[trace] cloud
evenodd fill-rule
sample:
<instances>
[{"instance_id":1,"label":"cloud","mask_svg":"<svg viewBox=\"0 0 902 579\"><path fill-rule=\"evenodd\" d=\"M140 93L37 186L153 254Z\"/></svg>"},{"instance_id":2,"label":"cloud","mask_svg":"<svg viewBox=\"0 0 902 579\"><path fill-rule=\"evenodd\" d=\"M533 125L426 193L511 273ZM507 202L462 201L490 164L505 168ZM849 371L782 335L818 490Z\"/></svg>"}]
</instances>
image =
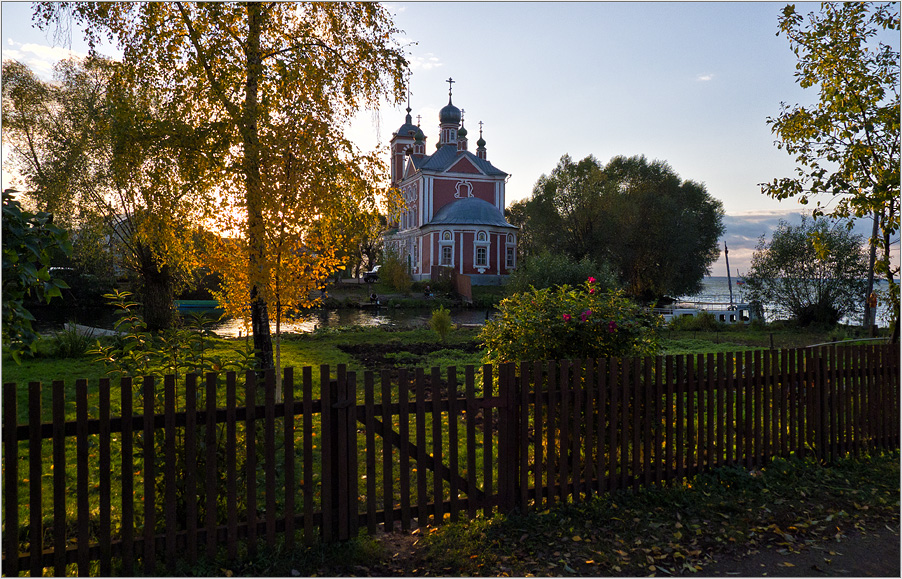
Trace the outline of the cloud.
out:
<instances>
[{"instance_id":1,"label":"cloud","mask_svg":"<svg viewBox=\"0 0 902 579\"><path fill-rule=\"evenodd\" d=\"M409 60L411 70L431 70L443 66L443 64L438 57L437 57L432 53L426 53L426 56L411 56Z\"/></svg>"},{"instance_id":2,"label":"cloud","mask_svg":"<svg viewBox=\"0 0 902 579\"><path fill-rule=\"evenodd\" d=\"M8 38L7 43L11 48L4 49L3 54L4 59L16 60L28 66L36 75L44 80L48 80L52 78L53 67L58 61L72 57L84 58L88 54L74 51L64 47L29 43L23 44Z\"/></svg>"},{"instance_id":3,"label":"cloud","mask_svg":"<svg viewBox=\"0 0 902 579\"><path fill-rule=\"evenodd\" d=\"M709 73L707 74L699 74L696 79L697 81L702 82L706 82L711 80L714 78L714 74Z\"/></svg>"}]
</instances>

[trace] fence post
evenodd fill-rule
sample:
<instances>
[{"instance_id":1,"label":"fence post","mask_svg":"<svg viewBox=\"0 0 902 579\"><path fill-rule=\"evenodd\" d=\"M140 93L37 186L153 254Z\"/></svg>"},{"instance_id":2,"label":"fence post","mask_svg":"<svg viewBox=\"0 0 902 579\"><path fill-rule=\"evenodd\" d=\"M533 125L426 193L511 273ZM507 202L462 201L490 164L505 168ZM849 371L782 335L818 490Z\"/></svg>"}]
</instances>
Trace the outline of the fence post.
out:
<instances>
[{"instance_id":1,"label":"fence post","mask_svg":"<svg viewBox=\"0 0 902 579\"><path fill-rule=\"evenodd\" d=\"M499 421L498 478L499 508L506 513L513 511L517 502L517 483L519 479L518 468L519 464L517 439L518 431L518 419L519 413L516 407L516 379L515 366L509 363L502 365L499 369L499 392L500 402Z\"/></svg>"}]
</instances>

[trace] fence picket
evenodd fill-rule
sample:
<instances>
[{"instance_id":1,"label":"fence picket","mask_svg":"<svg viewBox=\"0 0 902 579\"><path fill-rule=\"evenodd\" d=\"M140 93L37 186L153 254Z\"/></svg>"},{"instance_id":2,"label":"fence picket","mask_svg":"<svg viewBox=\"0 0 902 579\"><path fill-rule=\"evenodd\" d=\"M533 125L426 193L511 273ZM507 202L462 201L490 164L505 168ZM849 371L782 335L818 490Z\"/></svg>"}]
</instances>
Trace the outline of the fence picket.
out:
<instances>
[{"instance_id":1,"label":"fence picket","mask_svg":"<svg viewBox=\"0 0 902 579\"><path fill-rule=\"evenodd\" d=\"M122 455L121 477L122 517L121 526L123 575L128 576L134 575L134 502L133 481L134 473L133 450L133 385L131 377L121 377L120 384L122 427Z\"/></svg>"},{"instance_id":2,"label":"fence picket","mask_svg":"<svg viewBox=\"0 0 902 579\"><path fill-rule=\"evenodd\" d=\"M519 491L519 504L520 512L528 513L529 481L529 436L528 432L530 384L529 379L529 364L521 361L517 386L515 404L520 411L518 422L519 430L518 439L519 443L518 454L520 479L518 483Z\"/></svg>"},{"instance_id":3,"label":"fence picket","mask_svg":"<svg viewBox=\"0 0 902 579\"><path fill-rule=\"evenodd\" d=\"M443 462L442 457L442 418L440 388L441 380L439 367L433 367L431 373L432 422L433 454L432 458L433 466L433 471L432 475L433 481L434 525L442 524L444 518L443 507L444 495L442 478L440 474Z\"/></svg>"},{"instance_id":4,"label":"fence picket","mask_svg":"<svg viewBox=\"0 0 902 579\"><path fill-rule=\"evenodd\" d=\"M237 374L229 371L226 375L226 437L225 444L226 466L226 498L227 520L226 547L229 560L234 560L237 556L237 537L238 519L237 504L238 498L237 479Z\"/></svg>"},{"instance_id":5,"label":"fence picket","mask_svg":"<svg viewBox=\"0 0 902 579\"><path fill-rule=\"evenodd\" d=\"M483 515L487 518L492 516L493 478L492 448L493 438L493 408L488 405L483 405L483 470L485 503L483 509ZM487 400L493 396L493 367L486 363L483 367L483 401Z\"/></svg>"},{"instance_id":6,"label":"fence picket","mask_svg":"<svg viewBox=\"0 0 902 579\"><path fill-rule=\"evenodd\" d=\"M662 411L663 398L664 394L662 369L663 367L663 360L662 356L656 356L654 362L654 389L652 394L654 401L654 460L655 466L654 485L661 486L664 480L664 471L663 440Z\"/></svg>"},{"instance_id":7,"label":"fence picket","mask_svg":"<svg viewBox=\"0 0 902 579\"><path fill-rule=\"evenodd\" d=\"M573 413L569 408L571 387L570 380L571 375L570 371L571 365L571 360L562 360L559 365L560 407L559 415L560 433L560 440L559 451L560 459L558 473L559 497L562 502L566 502L570 493L568 487L569 466L572 459L570 451L570 424Z\"/></svg>"},{"instance_id":8,"label":"fence picket","mask_svg":"<svg viewBox=\"0 0 902 579\"><path fill-rule=\"evenodd\" d=\"M176 553L176 463L175 398L175 376L167 374L164 378L164 460L165 526L165 562L167 571L170 575L175 573ZM103 384L101 384L101 396L103 389Z\"/></svg>"},{"instance_id":9,"label":"fence picket","mask_svg":"<svg viewBox=\"0 0 902 579\"><path fill-rule=\"evenodd\" d=\"M630 422L629 417L631 405L630 373L631 365L629 358L621 358L619 361L621 365L621 371L622 379L616 388L620 391L621 406L620 407L621 412L620 421L622 432L620 439L621 448L620 451L620 463L621 461L619 488L624 489L628 487L628 482L630 459L629 449L631 420Z\"/></svg>"},{"instance_id":10,"label":"fence picket","mask_svg":"<svg viewBox=\"0 0 902 579\"><path fill-rule=\"evenodd\" d=\"M390 439L383 437L383 499L384 523L384 532L389 533L394 530L394 499L392 445ZM390 372L382 369L381 376L382 423L386 429L392 429L393 425L391 409L391 393Z\"/></svg>"},{"instance_id":11,"label":"fence picket","mask_svg":"<svg viewBox=\"0 0 902 579\"><path fill-rule=\"evenodd\" d=\"M153 443L154 435L154 403L155 385L153 376L146 376L144 380L143 400L144 404L143 440L144 510L144 574L150 576L155 575L155 545L154 534L156 521L155 516L155 451ZM76 407L78 407L78 393L77 395ZM87 542L85 542L85 552L87 549ZM79 538L79 547L82 542Z\"/></svg>"},{"instance_id":12,"label":"fence picket","mask_svg":"<svg viewBox=\"0 0 902 579\"><path fill-rule=\"evenodd\" d=\"M245 372L246 392L245 406L246 410L245 434L247 442L246 471L247 486L246 491L247 510L246 514L247 524L247 550L249 558L256 556L257 548L257 491L256 486L257 468L256 445L256 394L257 388L255 371L249 370ZM211 382L208 378L208 397L212 395L215 409L215 381L211 392ZM215 549L215 531L208 533L208 541L212 541ZM215 445L215 436L212 441Z\"/></svg>"},{"instance_id":13,"label":"fence picket","mask_svg":"<svg viewBox=\"0 0 902 579\"><path fill-rule=\"evenodd\" d=\"M312 367L304 367L302 373L303 435L302 439L303 449L303 468L301 485L303 494L304 526L304 539L305 545L312 545L314 540L313 514L314 510L313 501L314 495L313 491L314 485L313 460L313 435L312 406L313 402L312 389ZM328 382L328 370L326 370L326 377Z\"/></svg>"},{"instance_id":14,"label":"fence picket","mask_svg":"<svg viewBox=\"0 0 902 579\"><path fill-rule=\"evenodd\" d=\"M185 459L186 465L197 465L197 374L190 373L186 376L185 397L185 404L186 422L184 431L185 451ZM197 560L197 476L196 468L186 468L185 475L185 482L186 486L185 497L186 529L187 553L189 564L194 565Z\"/></svg>"},{"instance_id":15,"label":"fence picket","mask_svg":"<svg viewBox=\"0 0 902 579\"><path fill-rule=\"evenodd\" d=\"M297 481L295 470L295 427L296 411L293 367L289 367L284 369L283 389L284 411L283 425L284 471L284 513L285 517L284 542L286 550L290 552L294 545L295 537Z\"/></svg>"},{"instance_id":16,"label":"fence picket","mask_svg":"<svg viewBox=\"0 0 902 579\"><path fill-rule=\"evenodd\" d=\"M546 479L546 502L548 507L556 503L557 493L556 489L558 465L557 456L558 439L557 432L558 397L556 392L558 363L550 360L547 364L547 458Z\"/></svg>"},{"instance_id":17,"label":"fence picket","mask_svg":"<svg viewBox=\"0 0 902 579\"><path fill-rule=\"evenodd\" d=\"M364 376L364 396L366 439L365 443L366 461L366 496L367 530L370 535L374 535L377 531L376 508L376 459L375 436L375 409L374 376L371 371L365 371Z\"/></svg>"},{"instance_id":18,"label":"fence picket","mask_svg":"<svg viewBox=\"0 0 902 579\"><path fill-rule=\"evenodd\" d=\"M351 443L348 437L348 427L349 415L344 406L347 401L347 389L350 376L344 364L339 364L337 368L337 392L332 395L332 407L337 419L337 443L336 447L337 463L336 475L337 479L337 488L338 540L343 541L349 539L349 529L350 507L348 498L350 490L349 479L350 475L348 461L349 447Z\"/></svg>"},{"instance_id":19,"label":"fence picket","mask_svg":"<svg viewBox=\"0 0 902 579\"><path fill-rule=\"evenodd\" d=\"M274 369L267 369L265 374L264 391L264 453L265 493L265 517L266 541L267 547L271 548L275 545L276 535L275 523L276 507L276 494L275 425L275 401L276 379Z\"/></svg>"},{"instance_id":20,"label":"fence picket","mask_svg":"<svg viewBox=\"0 0 902 579\"><path fill-rule=\"evenodd\" d=\"M429 518L427 507L428 503L427 487L426 448L425 380L423 369L418 367L415 371L415 396L416 428L415 432L417 452L416 463L417 496L418 506L418 526L425 529L428 524Z\"/></svg>"},{"instance_id":21,"label":"fence picket","mask_svg":"<svg viewBox=\"0 0 902 579\"><path fill-rule=\"evenodd\" d=\"M41 384L31 383L21 397L27 404L28 424L17 425L15 384L4 384L4 453L20 459L27 464L26 500L20 497L19 460L4 464L4 531L17 539L23 519L29 524L28 542L19 554L18 541L4 540L4 573L24 567L36 574L51 564L58 575L73 561L82 576L96 560L102 573L110 574L112 557L121 555L123 572L134 571L134 498L143 501L143 573L154 574L159 549L171 574L183 548L191 563L201 540L215 557L220 540L227 539L227 559L235 560L238 536L245 536L250 557L260 532L271 547L281 531L290 545L297 519L295 503L298 478L304 494L303 523L307 543L319 525L324 541L351 538L364 520L371 535L383 519L388 532L398 517L393 494L401 493L401 525L409 529L412 508L421 526L459 517L461 489L467 493L467 515L513 509L540 508L560 499L578 501L603 490L654 485L730 462L756 468L771 457L798 450L832 462L851 452L897 446L899 352L892 345L755 352L694 356L556 361L483 366L483 394L475 395L475 368L466 367L464 399L458 398L455 368L448 368L446 397L440 369L431 369L432 400L427 404L423 369L415 370L414 413L411 417L411 373L400 371L396 404L389 372L382 372L382 405L377 407L373 373L364 373L363 408L357 406L356 375L339 366L337 380L330 381L328 365L321 367L322 400L312 399L312 368L304 368L302 411L296 400L291 370L286 368L284 405L275 403L275 375L266 373L264 406L256 407L256 373L247 372L244 408L236 408L236 374L226 374L226 408L217 408L217 375L206 375L205 410L198 409L197 375L186 376L184 411L177 400L175 376L164 377L159 393L153 377L145 377L141 389L143 416L133 416L132 381L120 380L122 416L111 417L110 383L99 380L96 418L91 419L87 380L75 382L75 421L66 422L64 383L53 382L51 421L43 424ZM77 546L68 551L65 468L50 468L43 460L45 438L53 450L46 462L64 466L67 446L74 439L76 470L74 532ZM247 524L237 524L236 456L243 451L247 460ZM121 471L121 540L112 541L112 470ZM276 420L283 416L285 490L276 485ZM465 408L466 474L459 474L459 413ZM53 515L42 512L43 477L52 477ZM482 489L477 488L477 419L482 416ZM262 473L258 473L255 445L258 411L263 441ZM263 521L257 521L257 474L265 480ZM134 465L133 429L140 427L141 464ZM315 434L323 447L322 470L314 471ZM302 449L296 449L295 415L303 414ZM417 501L411 502L411 454L415 459ZM54 530L45 547L42 523L52 518ZM379 481L377 434L382 436L382 485ZM295 452L303 452L303 476L295 475ZM237 448L238 419L246 432L243 450ZM87 491L97 467L98 499ZM204 430L206 452L198 457L199 427ZM314 491L321 484L322 509L314 509ZM204 465L180 474L182 461ZM225 461L225 489L219 489L219 469ZM313 431L315 412L319 412L323 430ZM216 510L221 502L228 511L226 524ZM133 489L136 473L143 478L143 489ZM367 429L359 451L357 427ZM364 452L364 473L358 469L358 452ZM497 370L500 391L494 396L493 377ZM184 454L176 445L184 427ZM157 468L162 468L162 487L156 488ZM225 448L216 435L225 425ZM184 494L174 492L184 476ZM88 444L99 453L94 465ZM398 448L397 473L392 449ZM121 455L121 468L111 458Z\"/></svg>"},{"instance_id":22,"label":"fence picket","mask_svg":"<svg viewBox=\"0 0 902 579\"><path fill-rule=\"evenodd\" d=\"M449 436L449 467L452 474L449 482L450 504L450 521L455 522L459 520L459 481L453 474L459 472L459 416L458 400L456 367L452 366L447 368L447 392L449 405L448 412Z\"/></svg>"},{"instance_id":23,"label":"fence picket","mask_svg":"<svg viewBox=\"0 0 902 579\"><path fill-rule=\"evenodd\" d=\"M607 389L607 359L597 359L596 379L594 386L597 398L597 426L596 430L597 436L596 469L598 481L597 486L598 494L602 494L607 491L608 472L608 452L606 444L607 422Z\"/></svg>"},{"instance_id":24,"label":"fence picket","mask_svg":"<svg viewBox=\"0 0 902 579\"><path fill-rule=\"evenodd\" d=\"M665 465L665 478L668 482L672 480L674 470L676 466L674 463L675 457L674 448L676 444L674 436L675 392L675 380L674 359L673 355L667 355L665 359L666 373L666 399L665 403L666 413L665 446L666 444Z\"/></svg>"},{"instance_id":25,"label":"fence picket","mask_svg":"<svg viewBox=\"0 0 902 579\"><path fill-rule=\"evenodd\" d=\"M215 536L217 524L216 508L217 504L217 494L216 483L218 479L217 466L216 421L216 396L217 376L212 373L207 373L205 379L205 468L205 530L206 552L208 559L214 559L216 552L216 543Z\"/></svg>"},{"instance_id":26,"label":"fence picket","mask_svg":"<svg viewBox=\"0 0 902 579\"><path fill-rule=\"evenodd\" d=\"M409 455L403 447L404 441L409 440L409 425L410 421L409 404L409 377L406 369L402 368L399 372L399 436L402 446L399 450L400 461L399 470L399 482L401 509L401 528L404 532L410 529L411 514L410 495L410 470Z\"/></svg>"},{"instance_id":27,"label":"fence picket","mask_svg":"<svg viewBox=\"0 0 902 579\"><path fill-rule=\"evenodd\" d=\"M594 481L598 480L597 461L592 459L593 449L597 446L595 442L594 421L596 412L595 407L595 394L594 385L596 381L595 372L595 360L587 357L585 364L584 382L581 388L585 403L583 422L586 428L583 444L583 467L585 472L584 483L584 491L587 499L593 495L595 490L595 485Z\"/></svg>"},{"instance_id":28,"label":"fence picket","mask_svg":"<svg viewBox=\"0 0 902 579\"><path fill-rule=\"evenodd\" d=\"M65 478L66 468L65 459L66 455L65 442L65 391L63 381L54 381L52 385L53 457L53 497L54 511L53 515L54 537L54 572L56 576L66 576L66 482ZM7 431L6 436L12 431Z\"/></svg>"},{"instance_id":29,"label":"fence picket","mask_svg":"<svg viewBox=\"0 0 902 579\"><path fill-rule=\"evenodd\" d=\"M42 486L42 451L43 441L38 428L32 428L29 443L28 459L29 467L29 495L30 515L29 519L30 557L30 568L32 577L43 575L42 553L43 549ZM79 427L77 476L79 489L79 546L84 539L85 549L79 549L80 554L85 557L88 539L88 491L87 487L88 475L87 408L87 388L86 383L82 389L84 401L76 394L77 403L82 402L81 407L82 411L79 415ZM30 382L28 389L29 423L34 425L42 423L41 410L41 382ZM87 574L87 559L84 567L79 567L79 574Z\"/></svg>"},{"instance_id":30,"label":"fence picket","mask_svg":"<svg viewBox=\"0 0 902 579\"><path fill-rule=\"evenodd\" d=\"M469 364L465 369L466 428L467 460L467 475L468 491L467 496L468 518L473 520L476 516L476 497L475 493L476 485L476 432L475 423L477 411L475 392L475 368Z\"/></svg>"}]
</instances>

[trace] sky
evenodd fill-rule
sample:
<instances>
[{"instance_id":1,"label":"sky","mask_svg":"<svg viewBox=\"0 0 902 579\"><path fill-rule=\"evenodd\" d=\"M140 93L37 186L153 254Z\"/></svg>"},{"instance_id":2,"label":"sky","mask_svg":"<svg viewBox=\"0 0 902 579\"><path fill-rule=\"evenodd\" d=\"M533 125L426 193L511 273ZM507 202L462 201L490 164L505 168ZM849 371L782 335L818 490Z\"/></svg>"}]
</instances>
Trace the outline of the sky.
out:
<instances>
[{"instance_id":1,"label":"sky","mask_svg":"<svg viewBox=\"0 0 902 579\"><path fill-rule=\"evenodd\" d=\"M565 153L577 160L593 154L603 164L618 155L644 155L650 160L665 160L682 179L703 183L711 195L723 202L731 271L747 271L751 255L760 235L768 236L781 218L796 224L805 208L793 200L776 201L763 195L759 184L795 174L793 157L776 147L766 118L779 114L780 103L809 105L817 100L815 89L801 89L794 80L796 59L785 37L776 35L783 2L395 2L387 4L410 62L410 104L415 123L419 114L430 152L438 137L438 110L448 102L448 77L453 78L453 103L465 111L465 122L474 143L482 120L489 161L511 175L507 185L507 204L529 196L539 176L550 172ZM55 44L53 34L31 27L29 3L2 2L2 57L19 59L48 79L54 61L69 53L84 54L88 48L75 30L70 45ZM362 111L348 133L363 150L385 149L394 131L404 123L405 105L384 105L378 112ZM799 13L819 10L818 3L796 3ZM723 254L710 274L727 275ZM868 236L871 224L862 221L855 230ZM111 48L101 52L114 56L118 53ZM10 176L4 171L4 188Z\"/></svg>"}]
</instances>

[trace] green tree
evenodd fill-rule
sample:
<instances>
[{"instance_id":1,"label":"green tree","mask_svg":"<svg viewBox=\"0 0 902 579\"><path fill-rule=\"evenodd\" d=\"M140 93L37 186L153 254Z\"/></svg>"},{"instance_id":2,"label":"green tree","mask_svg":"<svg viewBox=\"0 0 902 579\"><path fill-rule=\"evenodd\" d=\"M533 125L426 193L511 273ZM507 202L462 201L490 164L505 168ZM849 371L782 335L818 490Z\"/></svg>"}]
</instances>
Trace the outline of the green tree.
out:
<instances>
[{"instance_id":1,"label":"green tree","mask_svg":"<svg viewBox=\"0 0 902 579\"><path fill-rule=\"evenodd\" d=\"M837 222L831 225L823 219L814 220L803 216L800 226L793 226L784 221L780 222L769 243L762 235L753 255L749 273L744 276L749 298L759 303L771 305L778 316L788 316L804 325L815 323L833 325L845 316L854 315L862 309L868 263L862 247L863 237L850 232L846 222Z\"/></svg>"},{"instance_id":2,"label":"green tree","mask_svg":"<svg viewBox=\"0 0 902 579\"><path fill-rule=\"evenodd\" d=\"M26 198L41 210L53 213L60 221L79 233L79 258L84 262L99 262L104 246L111 246L122 267L137 274L148 327L154 330L169 328L173 322L172 298L191 281L191 270L198 264L191 237L203 210L209 175L218 169L218 160L206 161L197 152L210 137L178 120L164 117L156 103L160 94L149 87L133 83L124 65L102 58L62 60L55 68L53 82L42 82L26 66L14 61L3 62L4 139L12 148L10 159L29 188Z\"/></svg>"},{"instance_id":3,"label":"green tree","mask_svg":"<svg viewBox=\"0 0 902 579\"><path fill-rule=\"evenodd\" d=\"M344 137L343 126L360 107L377 107L381 98L401 99L407 62L394 39L396 31L385 8L372 3L184 3L66 3L40 2L35 15L40 25L64 22L70 17L83 27L90 41L106 35L117 43L139 82L155 85L166 92L161 104L181 118L197 125L214 118L219 124L217 133L225 142L227 171L220 183L227 209L216 211L221 218L237 218L221 226L243 239L238 256L245 260L247 286L243 299L248 305L259 365L264 368L274 367L267 303L273 299L270 273L277 259L269 250L267 229L280 225L266 220L267 212L293 212L288 221L304 222L312 218L306 211L316 200L328 200L338 193L334 187L318 187L307 160L327 161L355 172L362 171L367 159ZM286 196L270 196L271 177L290 159L298 162L289 181L295 203L281 207L274 206Z\"/></svg>"},{"instance_id":4,"label":"green tree","mask_svg":"<svg viewBox=\"0 0 902 579\"><path fill-rule=\"evenodd\" d=\"M791 4L785 7L779 21L779 32L786 36L798 59L795 76L800 87L818 89L818 100L811 106L781 104L780 115L766 120L777 137L776 145L796 158L796 176L776 179L763 185L763 193L778 199L796 197L805 205L812 196L825 195L826 201L817 200L813 216L829 215L834 218L874 216L877 226L870 241L873 247L880 246L882 255L876 265L876 271L888 279L895 313L899 307L899 291L894 279L899 269L891 265L890 255L893 238L899 229L900 163L900 58L898 49L877 40L880 31L893 31L897 41L900 28L899 4L849 3L823 3L819 12L811 12L805 19Z\"/></svg>"},{"instance_id":5,"label":"green tree","mask_svg":"<svg viewBox=\"0 0 902 579\"><path fill-rule=\"evenodd\" d=\"M597 281L596 286L602 291L606 291L616 289L618 285L616 275L610 267L606 265L599 267L590 257L585 257L578 261L572 259L566 254L545 251L525 258L517 266L511 275L508 284L508 291L512 293L524 292L533 289L541 289L564 285L576 286L590 277L595 277Z\"/></svg>"},{"instance_id":6,"label":"green tree","mask_svg":"<svg viewBox=\"0 0 902 579\"><path fill-rule=\"evenodd\" d=\"M18 364L23 350L35 351L37 336L32 327L33 316L25 306L25 299L30 296L48 302L54 297L61 297L60 289L69 287L64 281L51 277L49 272L51 255L57 248L68 254L72 252L66 231L53 224L53 216L44 212L33 213L23 210L20 204L14 197L15 191L7 188L2 195L2 343Z\"/></svg>"},{"instance_id":7,"label":"green tree","mask_svg":"<svg viewBox=\"0 0 902 579\"><path fill-rule=\"evenodd\" d=\"M703 185L693 181L682 181L669 165L662 161L649 162L644 156L614 158L604 167L591 155L576 164L566 154L551 174L540 178L526 204L523 225L537 252L563 253L575 261L588 256L598 264L609 263L629 295L649 301L667 295L678 296L697 292L705 275L719 255L718 240L723 232L723 209L721 203L709 195Z\"/></svg>"}]
</instances>

